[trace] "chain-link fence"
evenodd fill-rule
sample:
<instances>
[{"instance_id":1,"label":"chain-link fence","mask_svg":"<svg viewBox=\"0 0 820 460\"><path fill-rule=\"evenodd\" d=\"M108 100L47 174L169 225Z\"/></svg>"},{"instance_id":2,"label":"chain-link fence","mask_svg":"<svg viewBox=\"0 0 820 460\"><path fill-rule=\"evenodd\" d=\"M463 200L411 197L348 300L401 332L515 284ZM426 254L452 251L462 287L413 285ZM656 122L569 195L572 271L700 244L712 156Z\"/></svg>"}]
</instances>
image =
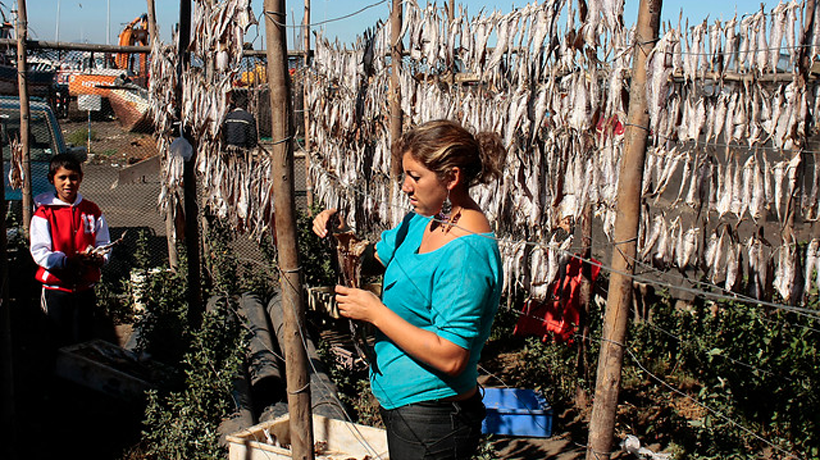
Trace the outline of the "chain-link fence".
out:
<instances>
[{"instance_id":1,"label":"chain-link fence","mask_svg":"<svg viewBox=\"0 0 820 460\"><path fill-rule=\"evenodd\" d=\"M38 82L51 75L47 85L38 84L32 94L31 150L33 194L53 190L47 179L48 162L52 154L78 147L86 149L87 153L80 193L100 206L110 226L112 240L125 235L104 271L104 281L119 287L137 265L160 266L168 263L167 223L159 211L158 200L161 189L159 170L160 164L156 140L151 125L138 118L145 116L147 100L141 100L146 83L146 54L127 55L128 68L117 68L115 62L117 54L109 52L73 51L40 48L29 52L29 83ZM264 57L253 55L243 59L234 84L236 91L248 92L249 109L256 117L260 141L271 141L271 115ZM296 132L294 176L297 208L304 209L306 204L304 155L300 147L303 141L302 80L298 71L299 59L291 61L293 81L294 125ZM229 237L231 252L249 267L270 267L257 241L234 231ZM19 131L19 100L12 94L0 109L3 128L4 161L7 174L10 166L10 142ZM6 186L12 219L9 226L19 225L21 190ZM201 231L203 252L210 249L208 220L203 216ZM205 252L203 275L208 277L207 256ZM147 255L149 261L134 260ZM138 245L145 245L145 251L138 251ZM6 49L2 53L9 55L14 50ZM19 242L20 251L28 246Z\"/></svg>"}]
</instances>

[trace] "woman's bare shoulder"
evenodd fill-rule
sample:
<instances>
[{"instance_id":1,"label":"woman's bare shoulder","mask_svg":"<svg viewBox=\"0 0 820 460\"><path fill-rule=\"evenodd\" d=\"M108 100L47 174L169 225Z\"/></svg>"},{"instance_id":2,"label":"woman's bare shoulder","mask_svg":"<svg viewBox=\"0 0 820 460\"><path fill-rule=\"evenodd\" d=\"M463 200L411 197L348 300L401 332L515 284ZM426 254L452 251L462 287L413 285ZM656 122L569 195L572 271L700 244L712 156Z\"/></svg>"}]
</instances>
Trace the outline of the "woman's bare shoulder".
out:
<instances>
[{"instance_id":1,"label":"woman's bare shoulder","mask_svg":"<svg viewBox=\"0 0 820 460\"><path fill-rule=\"evenodd\" d=\"M477 233L489 233L493 231L488 220L481 210L473 209L464 209L455 227L453 228L454 236L460 236Z\"/></svg>"}]
</instances>

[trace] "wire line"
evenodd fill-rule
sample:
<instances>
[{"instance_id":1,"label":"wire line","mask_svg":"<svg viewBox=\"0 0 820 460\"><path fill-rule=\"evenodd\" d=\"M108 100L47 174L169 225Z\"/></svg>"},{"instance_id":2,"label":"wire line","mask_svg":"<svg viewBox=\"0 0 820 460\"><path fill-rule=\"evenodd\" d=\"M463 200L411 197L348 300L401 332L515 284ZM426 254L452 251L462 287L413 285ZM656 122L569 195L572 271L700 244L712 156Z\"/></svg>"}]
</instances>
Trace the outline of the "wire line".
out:
<instances>
[{"instance_id":1,"label":"wire line","mask_svg":"<svg viewBox=\"0 0 820 460\"><path fill-rule=\"evenodd\" d=\"M651 378L674 393L688 400L711 413L715 416L735 426L744 432L758 440L768 445L774 449L788 456L788 458L800 459L801 458L780 447L773 442L765 438L738 422L730 418L723 413L706 405L698 400L673 386L665 381L661 378L650 371L641 363L630 349L627 347L624 349L639 369Z\"/></svg>"},{"instance_id":2,"label":"wire line","mask_svg":"<svg viewBox=\"0 0 820 460\"><path fill-rule=\"evenodd\" d=\"M344 20L359 14L371 8L378 6L387 2L389 0L380 0L382 1L367 5L360 9L351 13L335 18L325 20L305 25L306 24L296 25L289 25L279 22L271 17L275 14L270 11L265 11L265 13L273 23L281 27L292 28L300 28L313 27L322 25L333 22ZM284 16L284 13L278 14Z\"/></svg>"}]
</instances>

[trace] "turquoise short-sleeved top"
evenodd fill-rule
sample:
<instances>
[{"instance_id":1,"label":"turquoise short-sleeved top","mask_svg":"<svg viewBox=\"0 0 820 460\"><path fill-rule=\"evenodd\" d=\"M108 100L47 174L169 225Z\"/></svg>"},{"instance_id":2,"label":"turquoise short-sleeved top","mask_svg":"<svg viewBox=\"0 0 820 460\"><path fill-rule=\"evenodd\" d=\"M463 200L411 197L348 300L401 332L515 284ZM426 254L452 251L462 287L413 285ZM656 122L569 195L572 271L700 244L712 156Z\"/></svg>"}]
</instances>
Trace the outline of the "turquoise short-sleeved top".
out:
<instances>
[{"instance_id":1,"label":"turquoise short-sleeved top","mask_svg":"<svg viewBox=\"0 0 820 460\"><path fill-rule=\"evenodd\" d=\"M441 399L464 393L473 388L477 381L477 365L499 304L502 286L502 266L497 243L492 233L465 235L454 240L434 251L422 254L418 252L429 218L410 212L398 227L384 232L376 248L380 259L386 268L383 283L382 301L389 308L414 326L433 332L470 352L470 357L465 371L454 377L447 376L408 355L384 335L377 331L375 345L376 365L371 367L371 386L374 394L386 410L417 402Z\"/></svg>"}]
</instances>

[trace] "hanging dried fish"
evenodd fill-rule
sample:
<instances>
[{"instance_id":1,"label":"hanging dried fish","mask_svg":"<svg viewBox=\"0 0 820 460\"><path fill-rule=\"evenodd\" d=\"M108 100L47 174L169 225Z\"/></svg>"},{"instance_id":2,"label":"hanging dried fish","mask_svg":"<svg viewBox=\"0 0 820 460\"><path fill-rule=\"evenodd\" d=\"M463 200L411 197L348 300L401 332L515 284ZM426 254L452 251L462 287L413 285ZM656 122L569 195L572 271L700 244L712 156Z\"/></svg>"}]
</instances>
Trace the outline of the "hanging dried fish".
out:
<instances>
[{"instance_id":1,"label":"hanging dried fish","mask_svg":"<svg viewBox=\"0 0 820 460\"><path fill-rule=\"evenodd\" d=\"M795 277L798 259L796 247L796 242L792 240L784 240L778 251L778 259L774 281L774 287L785 303L789 303L794 297ZM802 283L799 287L802 289Z\"/></svg>"},{"instance_id":2,"label":"hanging dried fish","mask_svg":"<svg viewBox=\"0 0 820 460\"><path fill-rule=\"evenodd\" d=\"M817 238L813 238L807 246L805 256L804 282L803 293L806 297L811 290L812 281L815 281L815 285L819 291L820 289L820 242ZM816 272L817 279L814 278L814 272Z\"/></svg>"},{"instance_id":3,"label":"hanging dried fish","mask_svg":"<svg viewBox=\"0 0 820 460\"><path fill-rule=\"evenodd\" d=\"M11 155L8 174L9 184L11 188L19 189L22 188L26 172L25 168L23 166L23 157L22 146L17 135L11 139L10 146L10 155Z\"/></svg>"}]
</instances>

